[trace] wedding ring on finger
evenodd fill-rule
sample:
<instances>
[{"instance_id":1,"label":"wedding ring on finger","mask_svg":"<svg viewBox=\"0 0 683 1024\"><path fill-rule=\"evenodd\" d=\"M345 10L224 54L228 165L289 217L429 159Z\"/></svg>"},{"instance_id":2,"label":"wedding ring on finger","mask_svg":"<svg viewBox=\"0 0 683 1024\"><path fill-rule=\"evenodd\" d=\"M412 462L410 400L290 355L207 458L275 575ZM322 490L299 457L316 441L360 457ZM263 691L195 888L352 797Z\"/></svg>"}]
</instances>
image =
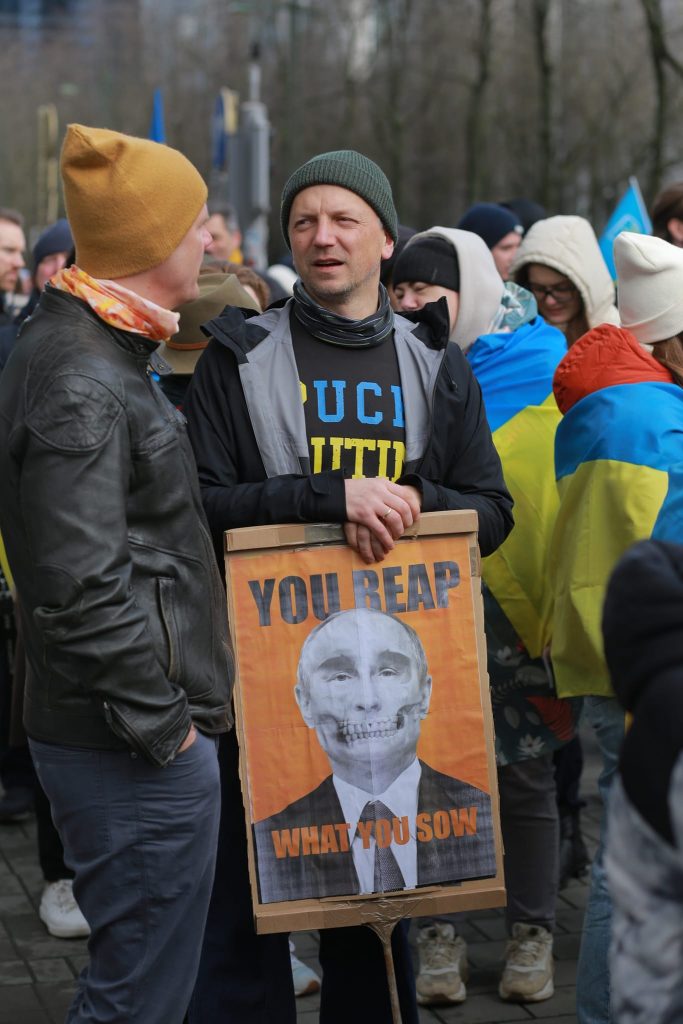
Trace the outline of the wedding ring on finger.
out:
<instances>
[{"instance_id":1,"label":"wedding ring on finger","mask_svg":"<svg viewBox=\"0 0 683 1024\"><path fill-rule=\"evenodd\" d=\"M385 513L381 517L383 521L387 519L389 515L393 513L394 509L390 507L388 507Z\"/></svg>"}]
</instances>

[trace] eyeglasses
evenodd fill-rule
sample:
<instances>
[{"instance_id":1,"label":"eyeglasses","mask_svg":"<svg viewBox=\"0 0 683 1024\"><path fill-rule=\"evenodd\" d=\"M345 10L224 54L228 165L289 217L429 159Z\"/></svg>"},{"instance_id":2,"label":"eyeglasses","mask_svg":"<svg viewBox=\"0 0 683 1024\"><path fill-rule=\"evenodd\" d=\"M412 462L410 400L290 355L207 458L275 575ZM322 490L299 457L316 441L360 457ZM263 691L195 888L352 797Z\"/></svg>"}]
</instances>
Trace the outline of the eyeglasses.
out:
<instances>
[{"instance_id":1,"label":"eyeglasses","mask_svg":"<svg viewBox=\"0 0 683 1024\"><path fill-rule=\"evenodd\" d=\"M571 284L559 284L551 286L547 286L529 283L527 287L532 293L537 300L544 300L551 296L555 302L559 304L565 304L570 301L577 291L576 287Z\"/></svg>"}]
</instances>

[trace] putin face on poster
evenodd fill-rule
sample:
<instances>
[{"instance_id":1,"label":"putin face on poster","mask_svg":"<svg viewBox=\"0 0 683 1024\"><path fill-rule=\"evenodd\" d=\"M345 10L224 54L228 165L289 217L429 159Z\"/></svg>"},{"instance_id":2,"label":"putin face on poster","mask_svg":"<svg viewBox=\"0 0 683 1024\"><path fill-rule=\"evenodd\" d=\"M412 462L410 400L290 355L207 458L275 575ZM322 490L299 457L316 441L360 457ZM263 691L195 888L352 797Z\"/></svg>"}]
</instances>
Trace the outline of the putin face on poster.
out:
<instances>
[{"instance_id":1,"label":"putin face on poster","mask_svg":"<svg viewBox=\"0 0 683 1024\"><path fill-rule=\"evenodd\" d=\"M261 902L402 890L430 884L495 875L495 860L490 797L484 791L435 770L416 756L421 725L428 712L432 689L425 651L416 630L400 619L380 611L363 608L334 613L308 635L300 652L295 697L304 721L315 733L333 772L309 793L254 826Z\"/></svg>"}]
</instances>

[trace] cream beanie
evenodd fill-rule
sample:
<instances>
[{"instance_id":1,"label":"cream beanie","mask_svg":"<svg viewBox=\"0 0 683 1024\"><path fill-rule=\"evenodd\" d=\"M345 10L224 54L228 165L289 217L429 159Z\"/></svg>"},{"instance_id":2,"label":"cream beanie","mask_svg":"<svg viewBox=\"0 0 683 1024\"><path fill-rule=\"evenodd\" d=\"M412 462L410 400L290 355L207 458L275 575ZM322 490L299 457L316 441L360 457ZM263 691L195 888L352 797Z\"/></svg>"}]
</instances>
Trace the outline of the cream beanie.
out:
<instances>
[{"instance_id":1,"label":"cream beanie","mask_svg":"<svg viewBox=\"0 0 683 1024\"><path fill-rule=\"evenodd\" d=\"M631 332L641 344L651 344L672 338L683 330L683 250L662 239L632 232L621 232L614 241L614 257L618 278L618 306L622 326Z\"/></svg>"},{"instance_id":2,"label":"cream beanie","mask_svg":"<svg viewBox=\"0 0 683 1024\"><path fill-rule=\"evenodd\" d=\"M164 262L178 246L198 216L207 199L207 188L199 173L185 156L168 146L108 130L70 124L67 129L61 155L61 170L67 215L75 241L77 265L94 278L115 279L149 270Z\"/></svg>"}]
</instances>

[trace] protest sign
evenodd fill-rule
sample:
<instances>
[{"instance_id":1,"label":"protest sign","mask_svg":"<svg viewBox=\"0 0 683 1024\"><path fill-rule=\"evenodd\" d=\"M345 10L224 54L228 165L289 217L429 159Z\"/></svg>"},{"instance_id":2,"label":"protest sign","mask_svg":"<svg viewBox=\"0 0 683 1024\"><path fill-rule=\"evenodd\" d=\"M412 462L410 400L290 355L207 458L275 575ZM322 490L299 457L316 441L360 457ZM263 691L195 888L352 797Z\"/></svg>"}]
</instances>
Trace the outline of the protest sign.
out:
<instances>
[{"instance_id":1,"label":"protest sign","mask_svg":"<svg viewBox=\"0 0 683 1024\"><path fill-rule=\"evenodd\" d=\"M502 862L492 727L486 670L475 512L423 514L413 535L401 540L383 562L368 566L344 542L340 528L329 526L258 527L227 533L226 577L237 673L236 714L248 831L251 881L257 930L268 931L361 923L380 911L398 917L503 904Z\"/></svg>"}]
</instances>

